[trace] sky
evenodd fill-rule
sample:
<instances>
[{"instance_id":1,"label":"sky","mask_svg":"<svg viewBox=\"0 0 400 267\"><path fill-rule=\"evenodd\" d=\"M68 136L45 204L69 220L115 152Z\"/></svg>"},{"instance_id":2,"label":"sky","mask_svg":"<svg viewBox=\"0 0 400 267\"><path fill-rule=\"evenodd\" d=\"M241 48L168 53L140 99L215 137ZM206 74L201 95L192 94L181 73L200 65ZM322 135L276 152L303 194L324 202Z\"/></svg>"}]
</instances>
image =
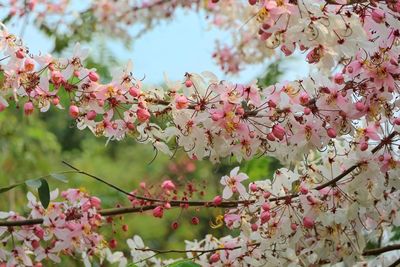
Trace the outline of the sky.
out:
<instances>
[{"instance_id":1,"label":"sky","mask_svg":"<svg viewBox=\"0 0 400 267\"><path fill-rule=\"evenodd\" d=\"M211 56L215 46L215 39L228 40L230 36L227 32L220 31L216 29L209 30L209 24L201 13L179 10L176 14L175 19L170 22L162 23L138 39L133 41L132 47L128 49L123 46L120 42L113 40L108 41L108 46L114 55L123 66L128 60L132 60L134 67L133 71L136 77L146 77L144 82L155 84L163 81L164 73L166 73L171 80L181 80L186 72L197 73L204 71L211 71L217 75L220 79L225 79L234 82L248 82L261 75L269 63L248 66L236 76L228 76L222 72L216 64ZM24 41L33 53L49 53L52 49L52 42L33 26L27 26L24 33ZM297 55L283 64L284 74L281 80L291 80L305 76L308 72L308 67L304 62L301 55ZM21 22L10 26L9 30L19 36L22 26ZM96 49L95 44L87 44L92 49Z\"/></svg>"}]
</instances>

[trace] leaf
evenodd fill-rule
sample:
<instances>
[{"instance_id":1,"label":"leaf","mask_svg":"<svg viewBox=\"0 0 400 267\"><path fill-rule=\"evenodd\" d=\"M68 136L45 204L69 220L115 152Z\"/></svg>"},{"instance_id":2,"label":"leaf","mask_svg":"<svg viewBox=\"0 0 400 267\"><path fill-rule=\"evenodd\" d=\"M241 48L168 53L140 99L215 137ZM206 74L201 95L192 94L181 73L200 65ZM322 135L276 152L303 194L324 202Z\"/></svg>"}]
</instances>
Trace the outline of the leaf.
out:
<instances>
[{"instance_id":1,"label":"leaf","mask_svg":"<svg viewBox=\"0 0 400 267\"><path fill-rule=\"evenodd\" d=\"M182 260L177 262L176 262L169 265L167 266L172 267L202 267L198 264L197 264L190 260Z\"/></svg>"},{"instance_id":2,"label":"leaf","mask_svg":"<svg viewBox=\"0 0 400 267\"><path fill-rule=\"evenodd\" d=\"M37 189L42 185L41 179L31 179L26 181L25 180L25 184L30 187Z\"/></svg>"},{"instance_id":3,"label":"leaf","mask_svg":"<svg viewBox=\"0 0 400 267\"><path fill-rule=\"evenodd\" d=\"M62 182L67 183L68 181L67 177L65 175L58 173L51 173L50 176L55 179Z\"/></svg>"},{"instance_id":4,"label":"leaf","mask_svg":"<svg viewBox=\"0 0 400 267\"><path fill-rule=\"evenodd\" d=\"M6 187L4 187L0 188L0 193L3 193L8 191L14 188L23 184L24 183L19 183L17 184L13 184Z\"/></svg>"},{"instance_id":5,"label":"leaf","mask_svg":"<svg viewBox=\"0 0 400 267\"><path fill-rule=\"evenodd\" d=\"M41 183L41 185L38 189L39 197L40 201L45 209L46 208L47 208L50 202L50 191L49 186L46 180L44 179L40 179Z\"/></svg>"}]
</instances>

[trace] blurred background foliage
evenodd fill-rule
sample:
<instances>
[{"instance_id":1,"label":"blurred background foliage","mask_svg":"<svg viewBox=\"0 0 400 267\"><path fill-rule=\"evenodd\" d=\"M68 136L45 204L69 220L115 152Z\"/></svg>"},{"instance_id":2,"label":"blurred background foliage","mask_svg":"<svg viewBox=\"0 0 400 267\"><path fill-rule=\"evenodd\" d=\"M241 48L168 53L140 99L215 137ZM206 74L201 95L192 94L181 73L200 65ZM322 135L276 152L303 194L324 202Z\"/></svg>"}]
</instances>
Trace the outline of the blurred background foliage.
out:
<instances>
[{"instance_id":1,"label":"blurred background foliage","mask_svg":"<svg viewBox=\"0 0 400 267\"><path fill-rule=\"evenodd\" d=\"M155 152L151 146L138 144L127 137L124 141L106 143L105 138L96 138L89 130L79 131L66 112L52 108L49 112L40 114L37 110L33 116L24 117L22 108L15 105L0 113L0 187L60 171L70 170L60 162L64 160L88 172L98 176L128 191L138 188L140 182L144 181L149 186L159 188L161 180L171 179L181 188L192 182L198 191L193 198L212 199L216 194L221 194L220 177L229 173L231 169L239 164L233 158L224 160L221 164L213 165L207 161L192 161L181 150L171 159L159 152L154 162ZM209 226L218 214L223 214L223 210L213 209L204 209L200 210L191 208L187 210L174 209L166 213L163 219L154 218L149 214L143 215L133 214L115 218L111 225L104 226L102 230L107 239L116 238L118 242L117 250L127 250L126 239L138 234L143 238L148 246L160 249L182 249L183 240L201 239L208 233L221 237L229 232L222 227L215 230ZM70 174L67 184L49 179L51 189L82 188L102 199L103 208L111 208L120 205L129 206L129 202L125 196L83 175ZM247 173L252 181L271 178L274 171L280 166L277 160L264 156L240 164L241 170ZM101 41L96 43L97 56L86 59L85 65L91 68L96 68L104 81L111 79L109 65L118 65L111 52ZM4 211L13 210L24 214L28 187L19 187L1 195L0 210ZM282 72L279 61L268 66L265 72L259 79L259 84L264 87L277 82ZM70 36L55 36L55 52L60 54L75 41ZM63 256L62 266L80 266L81 262ZM199 216L200 225L191 225L192 216ZM177 230L173 231L170 226L174 221L178 221L180 226ZM90 36L83 38L79 35L78 40L91 41ZM125 232L121 229L123 224L127 224L130 228ZM67 103L66 95L61 103ZM51 31L43 27L43 31ZM178 255L167 255L173 257Z\"/></svg>"}]
</instances>

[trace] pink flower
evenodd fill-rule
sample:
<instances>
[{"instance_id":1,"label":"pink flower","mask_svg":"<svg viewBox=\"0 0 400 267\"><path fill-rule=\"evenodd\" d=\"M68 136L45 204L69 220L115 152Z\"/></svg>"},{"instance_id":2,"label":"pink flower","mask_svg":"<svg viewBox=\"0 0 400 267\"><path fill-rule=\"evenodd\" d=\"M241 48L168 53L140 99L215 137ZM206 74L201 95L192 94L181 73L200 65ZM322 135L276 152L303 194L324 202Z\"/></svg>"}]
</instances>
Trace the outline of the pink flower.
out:
<instances>
[{"instance_id":1,"label":"pink flower","mask_svg":"<svg viewBox=\"0 0 400 267\"><path fill-rule=\"evenodd\" d=\"M174 184L171 180L167 180L163 182L161 186L163 190L170 191L175 190L175 188L176 188Z\"/></svg>"},{"instance_id":2,"label":"pink flower","mask_svg":"<svg viewBox=\"0 0 400 267\"><path fill-rule=\"evenodd\" d=\"M315 222L312 218L305 216L303 219L303 224L305 228L310 229L314 227L315 223Z\"/></svg>"},{"instance_id":3,"label":"pink flower","mask_svg":"<svg viewBox=\"0 0 400 267\"><path fill-rule=\"evenodd\" d=\"M272 134L277 138L280 140L283 140L285 135L285 130L281 125L277 124L273 126L272 130Z\"/></svg>"},{"instance_id":4,"label":"pink flower","mask_svg":"<svg viewBox=\"0 0 400 267\"><path fill-rule=\"evenodd\" d=\"M90 72L89 72L88 76L91 81L93 82L97 82L99 80L99 76L96 72L92 71Z\"/></svg>"},{"instance_id":5,"label":"pink flower","mask_svg":"<svg viewBox=\"0 0 400 267\"><path fill-rule=\"evenodd\" d=\"M75 119L79 117L79 108L77 106L73 105L72 104L69 108L69 115L73 118Z\"/></svg>"},{"instance_id":6,"label":"pink flower","mask_svg":"<svg viewBox=\"0 0 400 267\"><path fill-rule=\"evenodd\" d=\"M24 105L24 111L25 115L29 116L30 115L33 113L34 109L33 103L31 102L26 102Z\"/></svg>"},{"instance_id":7,"label":"pink flower","mask_svg":"<svg viewBox=\"0 0 400 267\"><path fill-rule=\"evenodd\" d=\"M185 96L181 95L180 95L175 98L175 100L176 108L179 109L184 109L188 107L188 100Z\"/></svg>"},{"instance_id":8,"label":"pink flower","mask_svg":"<svg viewBox=\"0 0 400 267\"><path fill-rule=\"evenodd\" d=\"M243 173L238 174L239 168L240 167L236 167L230 172L230 176L223 176L220 181L221 184L225 186L222 197L225 199L229 199L233 194L237 192L244 198L248 197L248 194L245 188L241 183L243 181L249 178L248 177L247 175Z\"/></svg>"},{"instance_id":9,"label":"pink flower","mask_svg":"<svg viewBox=\"0 0 400 267\"><path fill-rule=\"evenodd\" d=\"M136 113L137 115L138 120L141 122L145 122L149 120L150 116L150 114L148 110L147 109L139 108Z\"/></svg>"},{"instance_id":10,"label":"pink flower","mask_svg":"<svg viewBox=\"0 0 400 267\"><path fill-rule=\"evenodd\" d=\"M163 213L164 209L162 206L157 206L157 207L153 209L153 216L157 218L161 218L163 217Z\"/></svg>"}]
</instances>

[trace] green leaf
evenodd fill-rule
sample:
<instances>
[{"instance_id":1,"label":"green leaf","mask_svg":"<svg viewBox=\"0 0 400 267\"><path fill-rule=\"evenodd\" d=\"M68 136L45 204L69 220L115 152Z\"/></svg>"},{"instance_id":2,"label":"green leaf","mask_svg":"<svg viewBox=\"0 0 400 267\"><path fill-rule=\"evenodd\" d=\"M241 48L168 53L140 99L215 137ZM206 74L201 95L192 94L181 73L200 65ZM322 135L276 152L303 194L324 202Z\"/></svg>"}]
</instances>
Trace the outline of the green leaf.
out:
<instances>
[{"instance_id":1,"label":"green leaf","mask_svg":"<svg viewBox=\"0 0 400 267\"><path fill-rule=\"evenodd\" d=\"M182 260L177 262L176 262L169 265L167 266L172 267L201 267L201 265L197 264L190 260Z\"/></svg>"},{"instance_id":2,"label":"green leaf","mask_svg":"<svg viewBox=\"0 0 400 267\"><path fill-rule=\"evenodd\" d=\"M65 175L57 173L51 173L50 176L55 179L62 182L67 183L68 181L67 177Z\"/></svg>"},{"instance_id":3,"label":"green leaf","mask_svg":"<svg viewBox=\"0 0 400 267\"><path fill-rule=\"evenodd\" d=\"M50 191L49 186L46 180L44 179L40 179L41 183L41 185L38 189L39 197L40 201L45 209L46 208L47 208L50 202Z\"/></svg>"},{"instance_id":4,"label":"green leaf","mask_svg":"<svg viewBox=\"0 0 400 267\"><path fill-rule=\"evenodd\" d=\"M17 184L13 184L6 187L4 187L0 188L0 193L3 193L8 191L14 188L23 184L24 183L19 183Z\"/></svg>"},{"instance_id":5,"label":"green leaf","mask_svg":"<svg viewBox=\"0 0 400 267\"><path fill-rule=\"evenodd\" d=\"M37 189L42 185L41 179L31 179L26 181L25 180L25 184L30 187Z\"/></svg>"}]
</instances>

